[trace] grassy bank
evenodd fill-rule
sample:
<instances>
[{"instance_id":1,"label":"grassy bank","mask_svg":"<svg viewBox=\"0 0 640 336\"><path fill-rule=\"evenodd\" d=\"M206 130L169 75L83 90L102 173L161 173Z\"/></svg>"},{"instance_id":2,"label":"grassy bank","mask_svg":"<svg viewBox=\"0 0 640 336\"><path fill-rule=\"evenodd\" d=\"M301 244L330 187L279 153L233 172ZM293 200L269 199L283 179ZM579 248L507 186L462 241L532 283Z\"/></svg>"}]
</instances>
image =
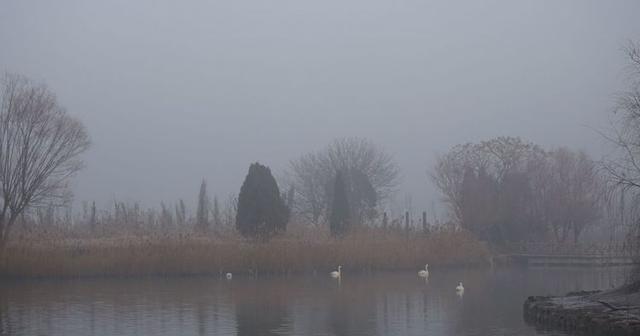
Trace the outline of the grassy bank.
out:
<instances>
[{"instance_id":1,"label":"grassy bank","mask_svg":"<svg viewBox=\"0 0 640 336\"><path fill-rule=\"evenodd\" d=\"M488 249L466 232L441 232L426 234L419 233L387 232L372 230L358 232L339 240L329 238L324 232L306 232L293 232L263 243L244 240L233 234L220 234L208 236L186 233L121 235L97 237L83 236L54 239L44 235L18 237L8 245L0 263L0 274L5 276L48 277L115 276L188 275L218 274L229 272L239 275L328 272L340 264L346 272L378 271L383 270L416 270L428 263L433 266L459 266L485 263L488 257Z\"/></svg>"}]
</instances>

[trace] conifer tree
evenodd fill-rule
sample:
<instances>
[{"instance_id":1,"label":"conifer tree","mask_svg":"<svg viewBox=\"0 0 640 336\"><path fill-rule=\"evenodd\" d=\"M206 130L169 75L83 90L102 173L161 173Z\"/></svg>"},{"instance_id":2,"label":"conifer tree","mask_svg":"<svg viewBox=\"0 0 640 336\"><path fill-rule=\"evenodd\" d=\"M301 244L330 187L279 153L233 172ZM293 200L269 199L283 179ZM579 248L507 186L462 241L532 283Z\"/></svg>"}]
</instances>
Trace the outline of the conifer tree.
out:
<instances>
[{"instance_id":1,"label":"conifer tree","mask_svg":"<svg viewBox=\"0 0 640 336\"><path fill-rule=\"evenodd\" d=\"M289 210L281 196L278 186L269 168L258 163L255 163L250 166L249 171L241 188L238 198L238 205L236 219L236 226L241 235L246 237L266 239L279 232L285 231L289 215Z\"/></svg>"},{"instance_id":2,"label":"conifer tree","mask_svg":"<svg viewBox=\"0 0 640 336\"><path fill-rule=\"evenodd\" d=\"M207 187L206 182L203 178L200 189L198 200L196 218L196 224L198 228L204 231L208 228L209 221L208 216L209 200L207 194Z\"/></svg>"},{"instance_id":3,"label":"conifer tree","mask_svg":"<svg viewBox=\"0 0 640 336\"><path fill-rule=\"evenodd\" d=\"M220 228L222 224L221 214L219 202L217 196L214 196L212 213L213 219L213 223L216 229Z\"/></svg>"},{"instance_id":4,"label":"conifer tree","mask_svg":"<svg viewBox=\"0 0 640 336\"><path fill-rule=\"evenodd\" d=\"M349 205L346 187L342 173L343 172L338 171L334 180L333 193L330 218L329 217L330 231L333 236L342 236L348 231L350 222L349 209Z\"/></svg>"}]
</instances>

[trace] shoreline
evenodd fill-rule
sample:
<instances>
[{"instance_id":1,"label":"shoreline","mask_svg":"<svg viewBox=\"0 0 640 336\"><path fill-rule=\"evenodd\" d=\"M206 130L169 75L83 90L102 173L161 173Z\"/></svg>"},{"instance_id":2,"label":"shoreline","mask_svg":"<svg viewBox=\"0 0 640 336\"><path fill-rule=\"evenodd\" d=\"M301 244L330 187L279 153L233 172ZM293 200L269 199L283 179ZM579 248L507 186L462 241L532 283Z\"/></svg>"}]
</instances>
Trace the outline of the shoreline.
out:
<instances>
[{"instance_id":1,"label":"shoreline","mask_svg":"<svg viewBox=\"0 0 640 336\"><path fill-rule=\"evenodd\" d=\"M573 292L563 296L529 296L523 305L523 317L528 324L547 329L561 330L579 335L596 335L623 336L640 335L640 294L637 283L633 285L626 285L616 289L608 291Z\"/></svg>"}]
</instances>

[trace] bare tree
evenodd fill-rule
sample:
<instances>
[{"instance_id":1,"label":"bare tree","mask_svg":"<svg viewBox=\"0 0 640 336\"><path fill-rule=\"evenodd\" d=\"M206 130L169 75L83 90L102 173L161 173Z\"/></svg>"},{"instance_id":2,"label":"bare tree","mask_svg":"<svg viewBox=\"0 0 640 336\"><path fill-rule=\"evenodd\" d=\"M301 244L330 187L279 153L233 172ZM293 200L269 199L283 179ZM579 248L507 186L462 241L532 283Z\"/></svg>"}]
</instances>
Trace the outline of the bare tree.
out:
<instances>
[{"instance_id":1,"label":"bare tree","mask_svg":"<svg viewBox=\"0 0 640 336\"><path fill-rule=\"evenodd\" d=\"M370 208L386 200L394 190L399 181L399 174L397 166L390 155L368 140L360 138L343 138L335 140L321 151L306 154L291 162L288 176L290 185L294 187L296 199L293 210L299 215L313 223L318 224L326 220L331 199L334 177L338 171L344 172L350 204L359 209L352 209L352 214L370 214Z\"/></svg>"},{"instance_id":2,"label":"bare tree","mask_svg":"<svg viewBox=\"0 0 640 336\"><path fill-rule=\"evenodd\" d=\"M547 193L539 196L546 197L545 207L541 213L547 221L556 242L565 243L571 237L577 244L578 238L584 229L595 222L601 215L604 193L602 179L597 169L595 162L588 157L584 152L573 152L564 148L549 152L546 177L544 181Z\"/></svg>"},{"instance_id":3,"label":"bare tree","mask_svg":"<svg viewBox=\"0 0 640 336\"><path fill-rule=\"evenodd\" d=\"M4 74L0 104L0 186L1 190L0 235L0 248L6 244L11 230L19 215L29 207L48 203L59 204L71 197L67 186L69 179L84 166L78 156L90 146L88 134L80 121L68 115L64 109L59 105L55 96L45 85L37 84L22 76L13 74Z\"/></svg>"},{"instance_id":4,"label":"bare tree","mask_svg":"<svg viewBox=\"0 0 640 336\"><path fill-rule=\"evenodd\" d=\"M619 203L630 202L634 210L640 202L640 44L631 42L626 49L627 56L629 60L628 70L629 90L620 94L611 123L611 131L602 135L614 145L615 152L603 160L603 169L607 174L610 190L613 194L619 192L628 196L627 200ZM634 218L627 219L634 224L628 238L636 245L640 245L640 214L634 211ZM620 215L625 215L621 210Z\"/></svg>"},{"instance_id":5,"label":"bare tree","mask_svg":"<svg viewBox=\"0 0 640 336\"><path fill-rule=\"evenodd\" d=\"M321 161L319 153L310 153L304 155L290 163L289 183L293 186L298 197L293 209L294 213L299 215L314 224L318 224L327 209L328 198L325 177L319 166Z\"/></svg>"},{"instance_id":6,"label":"bare tree","mask_svg":"<svg viewBox=\"0 0 640 336\"><path fill-rule=\"evenodd\" d=\"M629 69L630 71L630 89L619 96L618 101L612 121L612 127L611 134L604 134L604 136L614 144L617 152L604 163L604 169L608 172L610 180L616 187L620 187L626 189L640 190L640 45L631 43L627 49L627 54L630 61Z\"/></svg>"},{"instance_id":7,"label":"bare tree","mask_svg":"<svg viewBox=\"0 0 640 336\"><path fill-rule=\"evenodd\" d=\"M500 137L474 144L470 143L456 146L444 155L439 157L431 174L432 181L443 195L443 199L449 208L452 218L457 224L462 225L464 220L463 201L463 195L465 176L467 176L467 181L470 182L471 174L475 174L475 179L490 177L497 183L501 183L507 178L512 178L515 172L523 172L530 166L532 161L539 160L545 153L536 145L514 137Z\"/></svg>"},{"instance_id":8,"label":"bare tree","mask_svg":"<svg viewBox=\"0 0 640 336\"><path fill-rule=\"evenodd\" d=\"M438 159L432 175L433 181L442 193L456 223L473 232L482 239L498 243L539 240L552 235L556 242L564 243L571 237L575 243L585 228L597 221L601 212L602 183L594 162L584 153L561 149L548 152L533 144L524 142L517 138L502 137L479 143L456 146L449 152Z\"/></svg>"}]
</instances>

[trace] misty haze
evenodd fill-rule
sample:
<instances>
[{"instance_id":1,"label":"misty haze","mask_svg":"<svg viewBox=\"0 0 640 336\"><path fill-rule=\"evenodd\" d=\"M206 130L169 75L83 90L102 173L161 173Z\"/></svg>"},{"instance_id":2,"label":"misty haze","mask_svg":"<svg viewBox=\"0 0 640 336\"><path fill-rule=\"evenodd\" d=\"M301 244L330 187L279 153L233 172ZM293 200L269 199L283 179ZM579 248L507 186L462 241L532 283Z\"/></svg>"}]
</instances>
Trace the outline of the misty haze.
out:
<instances>
[{"instance_id":1,"label":"misty haze","mask_svg":"<svg viewBox=\"0 0 640 336\"><path fill-rule=\"evenodd\" d=\"M640 335L640 63L640 2L636 1L350 1L82 1L4 0L0 2L0 335Z\"/></svg>"}]
</instances>

